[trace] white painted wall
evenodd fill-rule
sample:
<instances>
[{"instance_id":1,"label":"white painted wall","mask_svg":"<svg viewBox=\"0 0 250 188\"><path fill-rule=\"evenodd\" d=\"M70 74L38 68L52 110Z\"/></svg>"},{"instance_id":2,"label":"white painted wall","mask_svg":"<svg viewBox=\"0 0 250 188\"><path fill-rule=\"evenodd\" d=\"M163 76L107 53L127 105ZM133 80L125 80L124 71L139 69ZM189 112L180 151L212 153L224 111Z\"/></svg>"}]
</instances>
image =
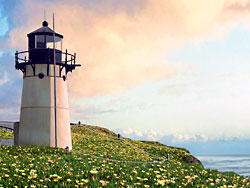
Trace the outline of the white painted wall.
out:
<instances>
[{"instance_id":1,"label":"white painted wall","mask_svg":"<svg viewBox=\"0 0 250 188\"><path fill-rule=\"evenodd\" d=\"M18 142L19 145L39 145L55 147L55 129L54 98L54 87L53 66L50 67L50 76L47 76L47 65L36 65L36 76L33 76L33 72L32 68L27 66L27 71L26 76L23 81L23 87L21 108L20 121L19 133ZM71 132L70 130L69 111L67 88L67 83L61 77L56 77L57 103L57 146L64 149L67 145L72 150ZM38 78L38 73L44 73L44 78L42 79Z\"/></svg>"}]
</instances>

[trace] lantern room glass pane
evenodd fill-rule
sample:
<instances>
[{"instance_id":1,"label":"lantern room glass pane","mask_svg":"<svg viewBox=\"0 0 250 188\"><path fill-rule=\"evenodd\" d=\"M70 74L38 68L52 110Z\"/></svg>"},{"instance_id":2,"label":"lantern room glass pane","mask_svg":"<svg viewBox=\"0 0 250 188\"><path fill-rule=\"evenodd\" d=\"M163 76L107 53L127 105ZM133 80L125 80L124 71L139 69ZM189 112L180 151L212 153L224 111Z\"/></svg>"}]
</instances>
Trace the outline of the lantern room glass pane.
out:
<instances>
[{"instance_id":1,"label":"lantern room glass pane","mask_svg":"<svg viewBox=\"0 0 250 188\"><path fill-rule=\"evenodd\" d=\"M49 35L35 35L35 48L49 48L53 49L53 38L54 40L53 36ZM61 51L62 51L62 38L55 36L55 49L57 49Z\"/></svg>"},{"instance_id":2,"label":"lantern room glass pane","mask_svg":"<svg viewBox=\"0 0 250 188\"><path fill-rule=\"evenodd\" d=\"M46 48L45 35L36 35L35 38L35 48Z\"/></svg>"},{"instance_id":3,"label":"lantern room glass pane","mask_svg":"<svg viewBox=\"0 0 250 188\"><path fill-rule=\"evenodd\" d=\"M55 49L57 49L61 51L62 51L62 38L55 36ZM53 46L53 36L48 36L50 35L46 36L46 46L47 48L51 48L52 50Z\"/></svg>"}]
</instances>

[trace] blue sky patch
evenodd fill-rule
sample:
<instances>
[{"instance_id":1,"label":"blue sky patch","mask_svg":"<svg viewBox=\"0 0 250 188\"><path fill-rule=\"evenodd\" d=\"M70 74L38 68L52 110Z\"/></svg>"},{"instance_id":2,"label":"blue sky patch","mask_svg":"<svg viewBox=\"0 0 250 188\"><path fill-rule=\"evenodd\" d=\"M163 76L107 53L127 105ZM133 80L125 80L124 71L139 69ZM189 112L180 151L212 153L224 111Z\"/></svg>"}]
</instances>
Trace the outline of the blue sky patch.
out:
<instances>
[{"instance_id":1,"label":"blue sky patch","mask_svg":"<svg viewBox=\"0 0 250 188\"><path fill-rule=\"evenodd\" d=\"M2 8L0 5L0 36L4 36L8 31L9 30L9 26L7 17L2 14L3 10L2 12Z\"/></svg>"}]
</instances>

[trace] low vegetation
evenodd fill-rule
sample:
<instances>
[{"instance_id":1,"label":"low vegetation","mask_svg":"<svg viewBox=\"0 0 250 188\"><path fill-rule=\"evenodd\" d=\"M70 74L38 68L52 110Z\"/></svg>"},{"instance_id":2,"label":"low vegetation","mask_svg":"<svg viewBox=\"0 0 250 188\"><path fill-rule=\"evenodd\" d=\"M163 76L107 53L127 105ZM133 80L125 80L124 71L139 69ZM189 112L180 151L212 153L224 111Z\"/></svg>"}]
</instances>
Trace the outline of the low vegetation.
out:
<instances>
[{"instance_id":1,"label":"low vegetation","mask_svg":"<svg viewBox=\"0 0 250 188\"><path fill-rule=\"evenodd\" d=\"M14 137L12 132L6 130L0 129L0 139L13 139Z\"/></svg>"},{"instance_id":2,"label":"low vegetation","mask_svg":"<svg viewBox=\"0 0 250 188\"><path fill-rule=\"evenodd\" d=\"M137 147L160 157L166 158L167 154L170 154L170 161L160 162L161 160L137 149L124 141L102 136L98 134L91 132L82 127L74 126L72 130L73 151L77 152L66 153L64 149L60 149L45 147L25 146L27 147L13 146L1 146L0 159L0 187L92 187L188 187L249 187L250 180L234 173L221 173L215 170L206 170L199 161L186 150L178 148L169 147L156 142L146 142L124 139ZM94 130L103 135L116 137L117 135L110 131L99 127L89 126L85 127ZM125 161L156 162L158 163L137 163L108 161L108 159L120 160ZM0 131L1 138L8 138L6 131ZM100 157L107 158L106 160L83 154L89 154Z\"/></svg>"}]
</instances>

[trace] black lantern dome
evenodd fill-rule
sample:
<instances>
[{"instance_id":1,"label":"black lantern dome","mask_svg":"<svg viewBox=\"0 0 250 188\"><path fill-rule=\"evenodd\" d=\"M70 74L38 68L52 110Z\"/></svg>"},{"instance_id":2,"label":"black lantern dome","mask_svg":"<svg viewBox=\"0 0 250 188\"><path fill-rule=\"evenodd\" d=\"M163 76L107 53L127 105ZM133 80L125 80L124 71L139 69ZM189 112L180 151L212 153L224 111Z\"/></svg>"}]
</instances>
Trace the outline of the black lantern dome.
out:
<instances>
[{"instance_id":1,"label":"black lantern dome","mask_svg":"<svg viewBox=\"0 0 250 188\"><path fill-rule=\"evenodd\" d=\"M49 22L45 21L42 23L42 27L28 34L27 34L29 41L29 49L40 48L53 48L54 36L53 38L54 32L51 28L48 27L48 23ZM61 34L55 33L55 37L56 49L62 50L62 41L63 37Z\"/></svg>"},{"instance_id":2,"label":"black lantern dome","mask_svg":"<svg viewBox=\"0 0 250 188\"><path fill-rule=\"evenodd\" d=\"M43 20L42 27L28 34L27 33L28 39L28 51L16 52L16 69L20 69L24 74L25 77L26 71L26 66L29 65L33 68L34 76L37 74L35 68L37 64L47 64L48 70L47 75L49 75L49 65L54 63L60 67L60 76L66 76L66 75L61 75L61 73L64 67L66 71L66 74L70 71L74 70L76 66L80 66L79 64L75 64L76 55L69 54L67 51L65 52L62 51L62 43L63 35L56 33L50 28L48 26L48 22ZM24 54L28 55L23 58ZM55 58L53 57L55 53ZM23 54L19 56L19 54Z\"/></svg>"},{"instance_id":3,"label":"black lantern dome","mask_svg":"<svg viewBox=\"0 0 250 188\"><path fill-rule=\"evenodd\" d=\"M37 34L38 35L45 35L43 34L48 35L53 35L54 31L52 29L48 27L48 23L47 21L43 21L42 23L42 27L26 35L29 37L29 36ZM55 35L61 38L63 38L63 36L57 33L55 33Z\"/></svg>"}]
</instances>

